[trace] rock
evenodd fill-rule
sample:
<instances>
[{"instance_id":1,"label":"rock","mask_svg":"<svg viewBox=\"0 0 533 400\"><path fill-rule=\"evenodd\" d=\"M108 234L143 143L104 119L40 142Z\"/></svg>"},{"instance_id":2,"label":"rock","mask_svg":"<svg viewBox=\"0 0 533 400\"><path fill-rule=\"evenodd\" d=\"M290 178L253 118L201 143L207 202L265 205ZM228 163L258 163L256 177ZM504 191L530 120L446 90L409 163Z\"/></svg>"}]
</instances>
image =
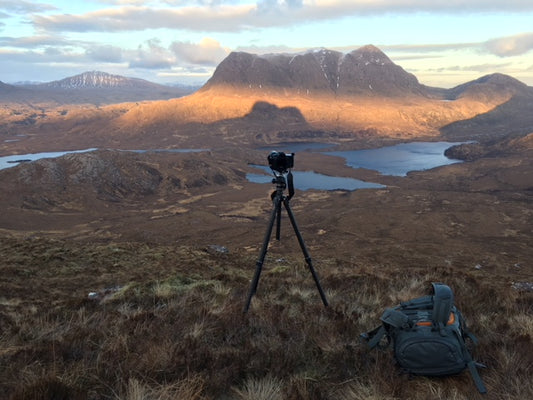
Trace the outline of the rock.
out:
<instances>
[{"instance_id":1,"label":"rock","mask_svg":"<svg viewBox=\"0 0 533 400\"><path fill-rule=\"evenodd\" d=\"M212 244L207 247L207 252L213 254L228 254L229 252L228 248L224 246Z\"/></svg>"},{"instance_id":2,"label":"rock","mask_svg":"<svg viewBox=\"0 0 533 400\"><path fill-rule=\"evenodd\" d=\"M532 292L533 292L533 283L531 282L513 282L511 286L512 286L512 288L519 291Z\"/></svg>"}]
</instances>

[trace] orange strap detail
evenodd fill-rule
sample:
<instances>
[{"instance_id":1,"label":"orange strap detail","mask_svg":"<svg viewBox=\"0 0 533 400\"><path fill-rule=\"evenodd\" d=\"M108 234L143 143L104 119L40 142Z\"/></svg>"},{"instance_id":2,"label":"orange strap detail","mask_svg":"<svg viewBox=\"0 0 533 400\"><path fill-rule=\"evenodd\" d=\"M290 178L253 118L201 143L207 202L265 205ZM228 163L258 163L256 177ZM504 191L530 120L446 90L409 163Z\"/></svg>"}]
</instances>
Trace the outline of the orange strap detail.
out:
<instances>
[{"instance_id":1,"label":"orange strap detail","mask_svg":"<svg viewBox=\"0 0 533 400\"><path fill-rule=\"evenodd\" d=\"M420 321L415 324L418 326L431 326L433 322L429 321ZM455 314L452 312L450 315L447 325L450 325L455 323Z\"/></svg>"}]
</instances>

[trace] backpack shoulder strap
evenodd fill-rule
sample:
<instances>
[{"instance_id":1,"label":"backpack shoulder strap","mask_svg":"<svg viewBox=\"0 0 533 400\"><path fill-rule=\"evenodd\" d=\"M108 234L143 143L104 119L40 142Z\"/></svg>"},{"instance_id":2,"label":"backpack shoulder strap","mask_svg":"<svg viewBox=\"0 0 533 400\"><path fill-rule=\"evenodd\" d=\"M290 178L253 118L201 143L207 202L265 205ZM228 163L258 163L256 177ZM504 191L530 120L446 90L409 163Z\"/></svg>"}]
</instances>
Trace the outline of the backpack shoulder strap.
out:
<instances>
[{"instance_id":1,"label":"backpack shoulder strap","mask_svg":"<svg viewBox=\"0 0 533 400\"><path fill-rule=\"evenodd\" d=\"M367 341L370 349L377 347L384 348L390 344L391 340L389 331L392 327L398 329L409 327L409 319L407 315L395 308L387 308L381 317L382 324L371 331L364 333L360 335L361 339ZM383 346L380 345L381 341L385 336L387 339L387 344Z\"/></svg>"},{"instance_id":2,"label":"backpack shoulder strap","mask_svg":"<svg viewBox=\"0 0 533 400\"><path fill-rule=\"evenodd\" d=\"M462 349L466 364L467 367L479 392L482 394L486 394L487 390L481 377L478 372L477 367L481 367L485 368L484 364L478 364L473 360L471 355L467 347L463 338L459 333L460 332L454 331L455 334L460 345Z\"/></svg>"},{"instance_id":3,"label":"backpack shoulder strap","mask_svg":"<svg viewBox=\"0 0 533 400\"><path fill-rule=\"evenodd\" d=\"M376 347L384 349L390 345L390 338L388 334L384 325L380 325L371 331L364 333L360 335L361 340L367 342L369 349L372 349ZM387 342L383 347L380 343L385 336L387 340Z\"/></svg>"},{"instance_id":4,"label":"backpack shoulder strap","mask_svg":"<svg viewBox=\"0 0 533 400\"><path fill-rule=\"evenodd\" d=\"M433 288L434 292L433 299L433 310L432 315L433 321L437 326L441 327L446 326L454 303L454 298L453 293L449 286L441 283L432 283Z\"/></svg>"},{"instance_id":5,"label":"backpack shoulder strap","mask_svg":"<svg viewBox=\"0 0 533 400\"><path fill-rule=\"evenodd\" d=\"M392 326L397 329L404 328L404 329L409 327L409 317L404 313L394 308L387 308L383 314L380 319L384 323Z\"/></svg>"},{"instance_id":6,"label":"backpack shoulder strap","mask_svg":"<svg viewBox=\"0 0 533 400\"><path fill-rule=\"evenodd\" d=\"M419 310L431 310L433 307L433 296L429 295L424 296L420 297L407 301L401 302L399 307L396 307L402 311Z\"/></svg>"}]
</instances>

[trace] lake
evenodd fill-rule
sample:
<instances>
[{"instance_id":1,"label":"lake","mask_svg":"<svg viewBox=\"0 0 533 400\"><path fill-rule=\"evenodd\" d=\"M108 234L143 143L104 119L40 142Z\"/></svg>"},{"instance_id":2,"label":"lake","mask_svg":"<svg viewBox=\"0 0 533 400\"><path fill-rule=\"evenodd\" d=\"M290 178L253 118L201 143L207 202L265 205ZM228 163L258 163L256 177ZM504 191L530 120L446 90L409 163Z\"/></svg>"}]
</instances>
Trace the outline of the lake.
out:
<instances>
[{"instance_id":1,"label":"lake","mask_svg":"<svg viewBox=\"0 0 533 400\"><path fill-rule=\"evenodd\" d=\"M47 152L26 154L18 155L13 155L0 157L0 169L10 168L19 164L22 162L28 162L37 160L45 158L55 158L70 153L80 153L93 151L98 149L95 148L88 149L71 151Z\"/></svg>"},{"instance_id":2,"label":"lake","mask_svg":"<svg viewBox=\"0 0 533 400\"><path fill-rule=\"evenodd\" d=\"M319 190L344 190L369 189L384 188L385 186L380 184L362 181L357 179L341 177L334 177L321 174L311 171L292 171L294 180L293 181L295 189L304 190L316 189ZM255 183L272 183L273 176L271 169L267 166L263 166L253 165L254 168L262 169L266 173L271 173L271 175L248 173L246 176L249 181Z\"/></svg>"},{"instance_id":3,"label":"lake","mask_svg":"<svg viewBox=\"0 0 533 400\"><path fill-rule=\"evenodd\" d=\"M36 153L17 155L13 155L0 157L0 170L3 169L13 167L23 162L28 162L46 158L54 158L62 156L66 154L75 153L83 153L98 150L97 148L89 148L89 149L69 151L48 152ZM173 153L188 153L208 151L210 149L154 149L150 150L118 150L123 151L139 153L155 152L156 153L166 152Z\"/></svg>"},{"instance_id":4,"label":"lake","mask_svg":"<svg viewBox=\"0 0 533 400\"><path fill-rule=\"evenodd\" d=\"M353 168L364 168L377 171L385 175L405 176L409 171L418 171L430 169L440 166L461 162L461 160L450 159L444 155L445 150L455 145L461 144L465 142L411 142L373 149L349 151L338 151L326 152L325 154L337 156L344 158L347 165Z\"/></svg>"},{"instance_id":5,"label":"lake","mask_svg":"<svg viewBox=\"0 0 533 400\"><path fill-rule=\"evenodd\" d=\"M373 149L345 151L327 151L334 145L317 143L309 144L304 143L292 144L284 143L272 146L267 149L278 147L286 152L307 151L319 151L325 154L344 158L347 165L353 168L364 168L377 171L384 175L405 176L408 172L426 170L445 165L462 162L460 160L450 159L444 155L445 150L452 146L464 143L465 142L410 142ZM385 186L375 183L362 181L350 178L333 177L308 171L302 172L293 170L295 188L302 190L314 189L323 190L353 190L367 188L381 188ZM262 174L247 174L248 180L255 183L271 183L272 177ZM262 168L266 173L271 173L270 167L254 166Z\"/></svg>"},{"instance_id":6,"label":"lake","mask_svg":"<svg viewBox=\"0 0 533 400\"><path fill-rule=\"evenodd\" d=\"M353 168L364 168L377 171L385 175L405 176L409 171L417 171L431 169L439 166L461 162L461 161L448 158L444 155L445 149L465 142L411 142L373 149L346 151L330 151L334 145L325 143L283 143L259 149L259 150L272 151L299 152L297 151L314 152L319 151L325 154L344 158L347 165ZM314 189L323 190L351 190L371 188L384 188L381 184L363 181L351 178L329 176L310 171L301 171L293 170L295 189L304 190ZM84 150L28 154L0 157L0 169L9 168L20 162L38 160L36 159L58 157L68 153L87 152L97 150L93 148ZM250 182L259 183L271 183L273 176L269 166L254 166L263 172L247 174L247 178ZM207 151L210 149L154 149L152 150L124 150L136 152L174 152L178 153Z\"/></svg>"}]
</instances>

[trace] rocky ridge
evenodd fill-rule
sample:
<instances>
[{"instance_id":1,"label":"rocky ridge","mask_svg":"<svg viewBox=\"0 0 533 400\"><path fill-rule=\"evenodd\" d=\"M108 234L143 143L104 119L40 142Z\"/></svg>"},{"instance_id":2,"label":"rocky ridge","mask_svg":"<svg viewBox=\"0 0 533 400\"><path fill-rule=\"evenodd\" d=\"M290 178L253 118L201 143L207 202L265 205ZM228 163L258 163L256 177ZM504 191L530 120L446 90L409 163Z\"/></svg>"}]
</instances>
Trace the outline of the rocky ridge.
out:
<instances>
[{"instance_id":1,"label":"rocky ridge","mask_svg":"<svg viewBox=\"0 0 533 400\"><path fill-rule=\"evenodd\" d=\"M184 96L196 91L195 87L173 87L157 84L146 80L115 75L99 71L89 71L80 74L55 81L42 83L24 83L11 85L0 83L0 106L9 107L22 104L27 107L42 109L49 109L56 106L83 104L97 105L150 100L165 100Z\"/></svg>"},{"instance_id":2,"label":"rocky ridge","mask_svg":"<svg viewBox=\"0 0 533 400\"><path fill-rule=\"evenodd\" d=\"M134 78L130 78L99 71L89 71L59 80L37 85L37 87L43 88L66 89L100 88L102 89L113 88L159 88L162 86L142 79Z\"/></svg>"},{"instance_id":3,"label":"rocky ridge","mask_svg":"<svg viewBox=\"0 0 533 400\"><path fill-rule=\"evenodd\" d=\"M417 78L392 62L383 52L374 46L368 45L347 54L325 49L294 55L277 54L265 55L257 55L241 52L233 52L219 64L212 77L201 90L208 90L220 85L266 89L291 89L305 94L323 92L341 95L384 95L388 96L429 95L430 91L418 82Z\"/></svg>"},{"instance_id":4,"label":"rocky ridge","mask_svg":"<svg viewBox=\"0 0 533 400\"><path fill-rule=\"evenodd\" d=\"M159 196L180 193L184 194L189 190L211 185L224 185L242 180L244 176L243 172L218 166L212 163L209 156L200 154L142 153L111 150L100 150L86 153L72 153L56 158L39 160L19 165L0 172L6 189L11 193L5 197L17 198L22 208L49 210L60 208L69 208L69 204L83 204L87 206L95 202L125 202L142 199L154 195Z\"/></svg>"}]
</instances>

